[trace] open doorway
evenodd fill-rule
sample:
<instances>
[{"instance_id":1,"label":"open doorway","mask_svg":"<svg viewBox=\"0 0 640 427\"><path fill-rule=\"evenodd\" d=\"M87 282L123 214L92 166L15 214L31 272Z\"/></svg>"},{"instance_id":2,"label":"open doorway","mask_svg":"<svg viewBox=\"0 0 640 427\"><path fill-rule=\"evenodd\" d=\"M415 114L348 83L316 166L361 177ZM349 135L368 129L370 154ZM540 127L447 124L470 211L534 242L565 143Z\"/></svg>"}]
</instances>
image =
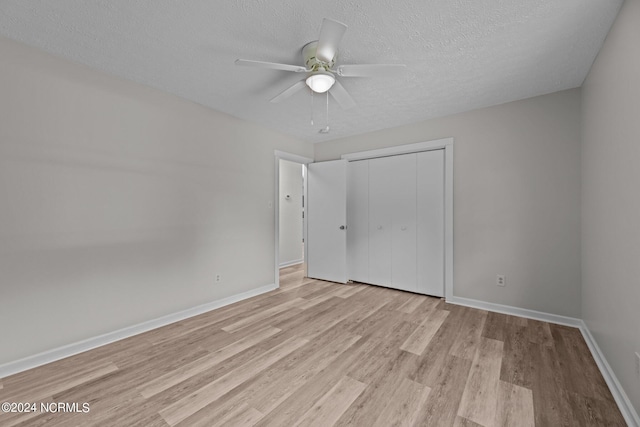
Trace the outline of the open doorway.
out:
<instances>
[{"instance_id":1,"label":"open doorway","mask_svg":"<svg viewBox=\"0 0 640 427\"><path fill-rule=\"evenodd\" d=\"M304 224L304 165L280 158L279 166L279 269L304 263Z\"/></svg>"},{"instance_id":2,"label":"open doorway","mask_svg":"<svg viewBox=\"0 0 640 427\"><path fill-rule=\"evenodd\" d=\"M275 157L275 249L275 283L279 288L280 282L280 269L301 269L306 277L306 236L307 230L305 206L306 198L306 182L307 164L313 162L313 159L275 150Z\"/></svg>"}]
</instances>

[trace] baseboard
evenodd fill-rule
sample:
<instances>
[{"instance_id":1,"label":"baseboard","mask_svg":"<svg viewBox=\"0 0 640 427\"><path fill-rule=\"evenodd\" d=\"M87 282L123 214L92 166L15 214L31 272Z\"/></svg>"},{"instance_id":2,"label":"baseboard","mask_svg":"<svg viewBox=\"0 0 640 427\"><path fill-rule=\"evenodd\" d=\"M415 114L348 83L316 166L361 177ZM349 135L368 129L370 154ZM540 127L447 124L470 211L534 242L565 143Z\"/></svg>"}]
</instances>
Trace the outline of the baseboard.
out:
<instances>
[{"instance_id":1,"label":"baseboard","mask_svg":"<svg viewBox=\"0 0 640 427\"><path fill-rule=\"evenodd\" d=\"M296 260L283 262L279 264L279 268L283 268L295 265L302 264L304 261L304 259L298 259L300 260Z\"/></svg>"},{"instance_id":2,"label":"baseboard","mask_svg":"<svg viewBox=\"0 0 640 427\"><path fill-rule=\"evenodd\" d=\"M637 413L609 364L603 354L585 322L582 319L580 329L585 340L591 352L593 357L601 372L627 424L632 427L640 427L640 418Z\"/></svg>"},{"instance_id":3,"label":"baseboard","mask_svg":"<svg viewBox=\"0 0 640 427\"><path fill-rule=\"evenodd\" d=\"M581 332L599 369L605 380L625 420L630 427L640 427L640 419L624 390L618 381L614 373L585 323L582 319L563 316L521 308L454 296L446 300L449 303L495 312L506 314L578 328Z\"/></svg>"},{"instance_id":4,"label":"baseboard","mask_svg":"<svg viewBox=\"0 0 640 427\"><path fill-rule=\"evenodd\" d=\"M487 302L483 301L459 297L446 298L446 302L454 304L500 313L522 317L551 323L580 328L582 321L581 319L570 317L552 314L544 312L516 307Z\"/></svg>"},{"instance_id":5,"label":"baseboard","mask_svg":"<svg viewBox=\"0 0 640 427\"><path fill-rule=\"evenodd\" d=\"M202 314L215 309L277 289L274 283L265 286L204 304L121 329L60 347L18 360L0 365L0 378L2 378L74 355L114 342L126 338L179 321Z\"/></svg>"}]
</instances>

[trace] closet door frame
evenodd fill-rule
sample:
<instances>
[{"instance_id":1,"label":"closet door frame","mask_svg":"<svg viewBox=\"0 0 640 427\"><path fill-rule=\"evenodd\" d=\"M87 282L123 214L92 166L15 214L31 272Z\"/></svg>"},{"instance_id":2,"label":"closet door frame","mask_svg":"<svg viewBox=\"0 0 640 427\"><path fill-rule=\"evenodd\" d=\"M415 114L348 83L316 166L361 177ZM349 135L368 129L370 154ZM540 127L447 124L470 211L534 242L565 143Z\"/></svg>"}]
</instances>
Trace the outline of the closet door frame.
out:
<instances>
[{"instance_id":1,"label":"closet door frame","mask_svg":"<svg viewBox=\"0 0 640 427\"><path fill-rule=\"evenodd\" d=\"M395 155L414 153L439 149L444 149L444 166L445 174L444 178L445 194L444 206L445 210L444 219L445 230L444 231L444 290L445 300L453 300L453 153L454 137L446 138L422 142L359 152L346 154L342 155L341 158L350 161L362 160Z\"/></svg>"}]
</instances>

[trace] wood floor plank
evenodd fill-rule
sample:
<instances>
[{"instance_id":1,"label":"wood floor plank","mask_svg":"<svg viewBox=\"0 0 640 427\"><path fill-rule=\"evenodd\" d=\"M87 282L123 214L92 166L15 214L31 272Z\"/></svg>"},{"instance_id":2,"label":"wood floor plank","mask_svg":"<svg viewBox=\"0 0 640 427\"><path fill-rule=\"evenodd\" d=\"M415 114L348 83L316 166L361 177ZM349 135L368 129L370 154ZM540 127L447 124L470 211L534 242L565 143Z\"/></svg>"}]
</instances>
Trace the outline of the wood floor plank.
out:
<instances>
[{"instance_id":1,"label":"wood floor plank","mask_svg":"<svg viewBox=\"0 0 640 427\"><path fill-rule=\"evenodd\" d=\"M463 417L457 416L454 422L453 427L485 427L470 420Z\"/></svg>"},{"instance_id":2,"label":"wood floor plank","mask_svg":"<svg viewBox=\"0 0 640 427\"><path fill-rule=\"evenodd\" d=\"M576 328L556 325L552 325L551 328L555 348L559 358L564 387L566 389L594 399L605 400L610 399L611 394L594 360L589 351L580 331Z\"/></svg>"},{"instance_id":3,"label":"wood floor plank","mask_svg":"<svg viewBox=\"0 0 640 427\"><path fill-rule=\"evenodd\" d=\"M421 410L428 398L431 389L406 378L403 378L399 387L394 390L387 403L381 411L377 419L373 425L375 427L407 426L413 426L416 422L419 416Z\"/></svg>"},{"instance_id":4,"label":"wood floor plank","mask_svg":"<svg viewBox=\"0 0 640 427\"><path fill-rule=\"evenodd\" d=\"M339 327L350 331L362 322L364 321L386 307L387 303L386 301L373 301L373 300L368 303L363 303L357 302L353 304L354 308L351 315L333 327Z\"/></svg>"},{"instance_id":5,"label":"wood floor plank","mask_svg":"<svg viewBox=\"0 0 640 427\"><path fill-rule=\"evenodd\" d=\"M233 411L223 417L216 420L208 425L212 427L239 426L247 427L256 425L255 424L265 415L254 408L250 407L245 403L243 403Z\"/></svg>"},{"instance_id":6,"label":"wood floor plank","mask_svg":"<svg viewBox=\"0 0 640 427\"><path fill-rule=\"evenodd\" d=\"M291 426L295 424L353 426L397 425L490 427L495 425L580 426L625 426L624 420L578 329L450 304L443 299L357 283L345 285L304 278L302 265L283 269L279 289L18 374L0 379L0 402L89 402L90 413L64 413L0 414L0 426L42 427L91 426L146 427L208 427L215 425Z\"/></svg>"},{"instance_id":7,"label":"wood floor plank","mask_svg":"<svg viewBox=\"0 0 640 427\"><path fill-rule=\"evenodd\" d=\"M409 378L419 383L429 386L433 388L441 379L441 371L450 361L451 356L450 352L454 342L454 338L458 336L465 324L467 307L455 306L450 309L446 320L432 339L427 348L419 358L419 365L413 373L409 373Z\"/></svg>"},{"instance_id":8,"label":"wood floor plank","mask_svg":"<svg viewBox=\"0 0 640 427\"><path fill-rule=\"evenodd\" d=\"M345 284L336 294L337 297L346 299L349 298L366 289L366 285L356 284L348 285L350 284Z\"/></svg>"},{"instance_id":9,"label":"wood floor plank","mask_svg":"<svg viewBox=\"0 0 640 427\"><path fill-rule=\"evenodd\" d=\"M449 313L446 311L435 311L421 323L402 345L401 349L418 355L422 354L433 337L444 322Z\"/></svg>"},{"instance_id":10,"label":"wood floor plank","mask_svg":"<svg viewBox=\"0 0 640 427\"><path fill-rule=\"evenodd\" d=\"M168 423L157 413L158 407L141 396L136 393L126 393L115 406L112 402L104 402L97 411L92 410L87 418L83 414L79 414L74 418L70 419L68 423L51 424L52 427L83 426L85 425L108 426L113 426L158 427L168 427Z\"/></svg>"},{"instance_id":11,"label":"wood floor plank","mask_svg":"<svg viewBox=\"0 0 640 427\"><path fill-rule=\"evenodd\" d=\"M484 328L482 334L483 337L497 340L504 341L504 336L505 330L507 323L507 315L493 312L489 312L486 319Z\"/></svg>"},{"instance_id":12,"label":"wood floor plank","mask_svg":"<svg viewBox=\"0 0 640 427\"><path fill-rule=\"evenodd\" d=\"M307 382L308 378L312 377L328 366L356 343L361 337L349 334L337 334L329 332L323 338L319 338L317 346L311 346L307 352L300 352L297 359L291 360L284 366L279 366L275 369L268 371L254 384L251 395L246 397L258 409L268 413L276 407Z\"/></svg>"},{"instance_id":13,"label":"wood floor plank","mask_svg":"<svg viewBox=\"0 0 640 427\"><path fill-rule=\"evenodd\" d=\"M405 313L410 314L419 306L426 301L426 297L417 294L415 295L411 295L407 301L397 308L397 310Z\"/></svg>"},{"instance_id":14,"label":"wood floor plank","mask_svg":"<svg viewBox=\"0 0 640 427\"><path fill-rule=\"evenodd\" d=\"M532 378L532 387L534 407L535 425L539 426L554 425L572 425L574 416L562 388L562 379L561 368L559 362L559 357L554 346L542 346L535 343L529 343L529 354L536 369Z\"/></svg>"},{"instance_id":15,"label":"wood floor plank","mask_svg":"<svg viewBox=\"0 0 640 427\"><path fill-rule=\"evenodd\" d=\"M545 346L553 346L553 339L549 323L529 319L527 328L528 332L528 338L530 342L536 343Z\"/></svg>"},{"instance_id":16,"label":"wood floor plank","mask_svg":"<svg viewBox=\"0 0 640 427\"><path fill-rule=\"evenodd\" d=\"M342 355L315 375L307 378L305 385L299 389L266 415L257 425L262 426L278 426L287 425L301 417L311 405L311 403L316 401L330 389L350 369L360 366L362 361L369 359L371 354L376 354L381 343L370 335L359 340L345 351ZM383 322L378 329L385 337L392 336L396 326L390 322Z\"/></svg>"},{"instance_id":17,"label":"wood floor plank","mask_svg":"<svg viewBox=\"0 0 640 427\"><path fill-rule=\"evenodd\" d=\"M246 403L263 414L269 413L306 383L308 379L327 367L361 338L335 329L324 334L313 341L282 359L261 373L246 388L239 387L233 392L217 401L215 407L185 419L184 424L190 427L204 427L236 410L239 405Z\"/></svg>"},{"instance_id":18,"label":"wood floor plank","mask_svg":"<svg viewBox=\"0 0 640 427\"><path fill-rule=\"evenodd\" d=\"M281 292L285 293L291 297L296 298L302 298L309 299L320 294L327 292L332 292L334 284L313 279L305 279L294 285L287 286L286 288L281 289Z\"/></svg>"},{"instance_id":19,"label":"wood floor plank","mask_svg":"<svg viewBox=\"0 0 640 427\"><path fill-rule=\"evenodd\" d=\"M468 377L472 362L469 360L459 358L447 354L441 365L437 366L434 371L438 373L431 382L431 391L424 407L419 415L418 420L415 425L424 426L450 426L454 424Z\"/></svg>"},{"instance_id":20,"label":"wood floor plank","mask_svg":"<svg viewBox=\"0 0 640 427\"><path fill-rule=\"evenodd\" d=\"M325 293L321 295L307 300L303 303L297 306L303 310L307 310L324 303L334 298L337 298L336 294L340 290L332 290L331 292Z\"/></svg>"},{"instance_id":21,"label":"wood floor plank","mask_svg":"<svg viewBox=\"0 0 640 427\"><path fill-rule=\"evenodd\" d=\"M508 324L504 333L504 342L502 363L500 377L501 380L517 385L528 388L532 388L532 371L534 368L529 350L528 328L512 324Z\"/></svg>"},{"instance_id":22,"label":"wood floor plank","mask_svg":"<svg viewBox=\"0 0 640 427\"><path fill-rule=\"evenodd\" d=\"M362 382L366 382L368 386L353 404L338 421L337 425L341 426L364 425L373 425L381 417L381 412L386 406L392 397L391 393L396 392L402 385L403 380L406 378L403 372L408 365L418 357L410 353L398 350L396 346L395 351L387 356L385 362L377 365L377 369L369 375L359 379Z\"/></svg>"},{"instance_id":23,"label":"wood floor plank","mask_svg":"<svg viewBox=\"0 0 640 427\"><path fill-rule=\"evenodd\" d=\"M499 427L507 427L516 425L520 427L533 427L535 424L532 391L526 388L506 382L499 381L496 415L496 421L495 425Z\"/></svg>"},{"instance_id":24,"label":"wood floor plank","mask_svg":"<svg viewBox=\"0 0 640 427\"><path fill-rule=\"evenodd\" d=\"M358 364L349 369L348 374L354 378L367 383L373 378L382 375L389 369L395 365L397 359L403 352L399 345L412 333L414 326L406 321L398 324L391 324L391 328L387 329L386 339L382 342L376 339L368 338L374 343L373 354L377 356L363 358ZM388 313L392 316L393 312Z\"/></svg>"},{"instance_id":25,"label":"wood floor plank","mask_svg":"<svg viewBox=\"0 0 640 427\"><path fill-rule=\"evenodd\" d=\"M518 327L522 327L526 328L528 325L529 320L525 318L517 316L509 315L507 315L505 320L507 325L513 325Z\"/></svg>"},{"instance_id":26,"label":"wood floor plank","mask_svg":"<svg viewBox=\"0 0 640 427\"><path fill-rule=\"evenodd\" d=\"M78 385L92 381L94 379L101 377L118 370L117 366L109 362L103 362L94 366L90 365L85 367L81 367L72 372L66 372L66 376L45 381L38 379L21 384L19 388L15 391L7 389L2 391L9 393L14 402L38 401L51 396ZM8 400L8 394L3 394L3 401Z\"/></svg>"},{"instance_id":27,"label":"wood floor plank","mask_svg":"<svg viewBox=\"0 0 640 427\"><path fill-rule=\"evenodd\" d=\"M255 323L263 321L273 315L286 311L291 308L295 308L300 305L303 301L300 297L295 299L288 301L265 310L259 311L239 321L229 324L221 329L228 332L234 332Z\"/></svg>"},{"instance_id":28,"label":"wood floor plank","mask_svg":"<svg viewBox=\"0 0 640 427\"><path fill-rule=\"evenodd\" d=\"M496 418L497 398L499 388L499 379L503 347L503 342L487 338L482 338L471 368L458 411L458 415L485 426L494 426Z\"/></svg>"},{"instance_id":29,"label":"wood floor plank","mask_svg":"<svg viewBox=\"0 0 640 427\"><path fill-rule=\"evenodd\" d=\"M420 323L427 317L434 312L444 310L440 307L442 299L438 298L426 296L420 296L424 299L422 303L414 309L411 313L407 313L409 316L408 320L414 323Z\"/></svg>"},{"instance_id":30,"label":"wood floor plank","mask_svg":"<svg viewBox=\"0 0 640 427\"><path fill-rule=\"evenodd\" d=\"M14 413L2 411L0 413L0 426L6 427L25 426L34 426L34 427L47 425L47 418L51 419L54 417L48 414L43 414L39 412L16 412ZM38 401L38 405L42 402L48 403L54 400L50 397ZM17 402L15 399L9 402Z\"/></svg>"},{"instance_id":31,"label":"wood floor plank","mask_svg":"<svg viewBox=\"0 0 640 427\"><path fill-rule=\"evenodd\" d=\"M352 317L357 315L366 310L366 307L359 306L356 304L351 304L347 301L337 298L335 299L340 302L320 312L315 316L306 322L296 322L287 328L285 334L288 335L296 335L309 340L313 339L318 335ZM278 326L286 328L281 322ZM351 305L351 311L345 308Z\"/></svg>"},{"instance_id":32,"label":"wood floor plank","mask_svg":"<svg viewBox=\"0 0 640 427\"><path fill-rule=\"evenodd\" d=\"M475 310L467 310L465 320L458 333L450 350L450 354L465 359L473 360L480 341L487 315L487 311Z\"/></svg>"},{"instance_id":33,"label":"wood floor plank","mask_svg":"<svg viewBox=\"0 0 640 427\"><path fill-rule=\"evenodd\" d=\"M611 406L608 402L593 398L569 391L563 390L564 399L568 402L574 416L574 421L576 425L588 427L609 426L618 426L623 427L627 425L618 411L611 411Z\"/></svg>"},{"instance_id":34,"label":"wood floor plank","mask_svg":"<svg viewBox=\"0 0 640 427\"><path fill-rule=\"evenodd\" d=\"M309 341L298 338L292 338L275 347L264 355L261 359L242 366L242 367L227 374L215 381L195 391L186 397L181 399L159 412L169 425L174 425L216 400L226 393L257 374L264 369L308 342Z\"/></svg>"},{"instance_id":35,"label":"wood floor plank","mask_svg":"<svg viewBox=\"0 0 640 427\"><path fill-rule=\"evenodd\" d=\"M254 360L259 360L269 351L285 342L288 338L280 333L266 339L262 342L241 352L219 364L192 377L156 395L149 399L157 404L160 410L171 405L177 401L187 397L195 391L200 389L216 381L233 371L241 370L243 366L249 366ZM144 382L137 384L141 386Z\"/></svg>"},{"instance_id":36,"label":"wood floor plank","mask_svg":"<svg viewBox=\"0 0 640 427\"><path fill-rule=\"evenodd\" d=\"M333 426L351 404L362 392L367 385L347 376L343 376L340 381L314 404L293 426L324 427Z\"/></svg>"},{"instance_id":37,"label":"wood floor plank","mask_svg":"<svg viewBox=\"0 0 640 427\"><path fill-rule=\"evenodd\" d=\"M148 398L177 384L214 366L269 337L270 337L282 331L274 327L267 326L226 346L214 353L206 355L164 375L158 377L138 388L139 392L145 397Z\"/></svg>"}]
</instances>

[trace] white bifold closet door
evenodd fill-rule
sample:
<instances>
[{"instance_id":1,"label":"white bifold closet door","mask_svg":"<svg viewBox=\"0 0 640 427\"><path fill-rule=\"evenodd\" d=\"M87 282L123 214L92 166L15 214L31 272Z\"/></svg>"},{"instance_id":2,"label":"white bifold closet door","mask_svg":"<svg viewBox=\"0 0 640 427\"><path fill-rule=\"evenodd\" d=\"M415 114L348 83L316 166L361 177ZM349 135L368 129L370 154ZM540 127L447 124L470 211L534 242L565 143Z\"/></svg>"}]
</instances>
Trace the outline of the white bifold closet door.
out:
<instances>
[{"instance_id":1,"label":"white bifold closet door","mask_svg":"<svg viewBox=\"0 0 640 427\"><path fill-rule=\"evenodd\" d=\"M347 249L347 273L349 280L367 283L371 283L369 279L369 161L355 161L348 164L347 173Z\"/></svg>"},{"instance_id":2,"label":"white bifold closet door","mask_svg":"<svg viewBox=\"0 0 640 427\"><path fill-rule=\"evenodd\" d=\"M442 149L428 152L414 153L350 162L348 166L347 215L348 230L347 237L347 274L351 280L436 296L444 296L444 153Z\"/></svg>"},{"instance_id":3,"label":"white bifold closet door","mask_svg":"<svg viewBox=\"0 0 640 427\"><path fill-rule=\"evenodd\" d=\"M418 288L417 292L434 296L444 296L444 232L445 228L444 217L444 201L445 197L444 174L444 150L425 151L417 154L417 278Z\"/></svg>"},{"instance_id":4,"label":"white bifold closet door","mask_svg":"<svg viewBox=\"0 0 640 427\"><path fill-rule=\"evenodd\" d=\"M392 282L392 254L391 250L392 218L393 208L389 202L394 190L392 183L394 171L387 157L369 160L369 214L368 235L369 257L369 283L390 286Z\"/></svg>"},{"instance_id":5,"label":"white bifold closet door","mask_svg":"<svg viewBox=\"0 0 640 427\"><path fill-rule=\"evenodd\" d=\"M370 279L372 283L414 292L417 292L416 249L416 154L403 155L380 158L370 160L369 213L370 217L369 226Z\"/></svg>"}]
</instances>

